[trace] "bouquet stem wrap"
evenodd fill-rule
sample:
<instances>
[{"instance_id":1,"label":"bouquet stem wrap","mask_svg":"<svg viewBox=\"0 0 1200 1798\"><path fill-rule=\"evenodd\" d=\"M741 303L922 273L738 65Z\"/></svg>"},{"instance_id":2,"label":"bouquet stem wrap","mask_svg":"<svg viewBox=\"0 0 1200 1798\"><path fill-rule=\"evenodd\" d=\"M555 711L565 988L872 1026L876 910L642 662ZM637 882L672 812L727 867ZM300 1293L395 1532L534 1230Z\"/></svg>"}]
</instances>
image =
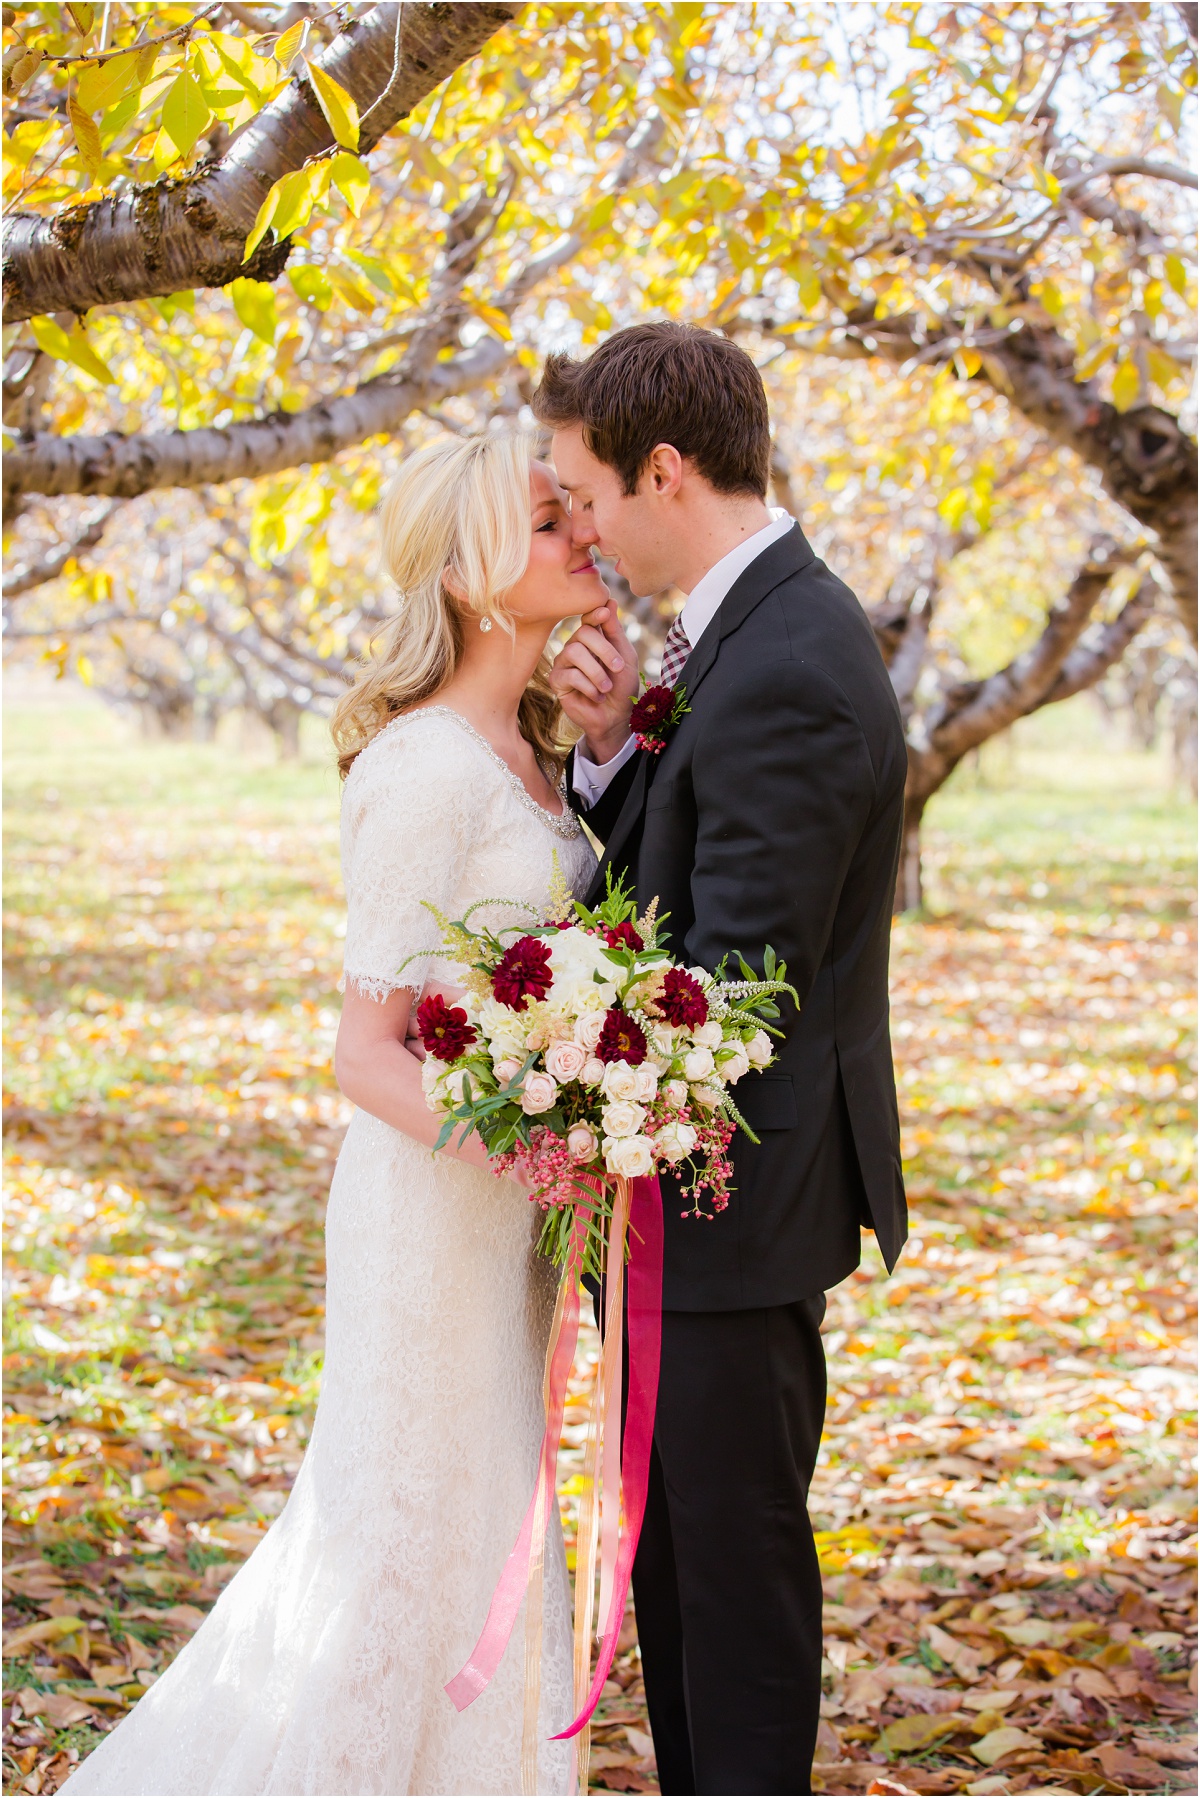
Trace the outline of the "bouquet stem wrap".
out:
<instances>
[{"instance_id":1,"label":"bouquet stem wrap","mask_svg":"<svg viewBox=\"0 0 1200 1798\"><path fill-rule=\"evenodd\" d=\"M592 1476L581 1499L575 1582L575 1718L555 1739L579 1738L580 1787L586 1791L588 1726L615 1656L646 1504L660 1363L663 1242L662 1200L657 1176L616 1180L606 1247L606 1314L603 1346L598 1370L588 1459ZM529 1596L526 1620L526 1678L522 1778L525 1792L537 1790L536 1736L540 1691L541 1597L544 1539L556 1492L554 1478L568 1379L577 1346L580 1307L579 1284L589 1213L581 1201L559 1294L547 1352L545 1381L546 1421L535 1488L517 1539L496 1586L482 1634L465 1666L444 1688L461 1711L489 1685L508 1644L524 1596ZM593 1674L590 1654L597 1554L600 1562L599 1654ZM622 1368L626 1309L628 1317L629 1392L625 1426L622 1433ZM627 1231L634 1240L628 1267L624 1258Z\"/></svg>"}]
</instances>

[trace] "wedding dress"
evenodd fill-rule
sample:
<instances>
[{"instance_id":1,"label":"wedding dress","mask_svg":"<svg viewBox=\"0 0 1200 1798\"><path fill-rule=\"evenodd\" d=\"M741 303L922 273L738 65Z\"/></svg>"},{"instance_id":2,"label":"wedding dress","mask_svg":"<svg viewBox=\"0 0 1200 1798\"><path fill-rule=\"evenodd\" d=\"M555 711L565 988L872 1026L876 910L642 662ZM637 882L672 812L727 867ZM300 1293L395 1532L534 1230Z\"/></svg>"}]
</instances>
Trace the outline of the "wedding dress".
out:
<instances>
[{"instance_id":1,"label":"wedding dress","mask_svg":"<svg viewBox=\"0 0 1200 1798\"><path fill-rule=\"evenodd\" d=\"M336 1167L327 1214L327 1351L313 1438L285 1509L172 1665L61 1789L69 1795L496 1794L519 1793L523 1698L523 1618L490 1687L461 1715L442 1689L472 1651L534 1484L542 1428L542 1370L555 1293L554 1269L532 1253L536 1214L519 1186L440 1155L363 1112L354 1114ZM457 919L473 900L500 898L545 906L554 852L575 892L585 890L596 860L572 813L556 818L539 806L488 744L458 714L437 705L393 720L356 759L345 785L341 844L348 901L345 981L374 998L454 973L430 953L398 972L405 956L434 947L439 933L423 899ZM567 1571L556 1513L547 1552L538 1791L571 1791L574 1744L546 1740L572 1717L572 1656ZM515 923L521 914L501 908L489 922Z\"/></svg>"}]
</instances>

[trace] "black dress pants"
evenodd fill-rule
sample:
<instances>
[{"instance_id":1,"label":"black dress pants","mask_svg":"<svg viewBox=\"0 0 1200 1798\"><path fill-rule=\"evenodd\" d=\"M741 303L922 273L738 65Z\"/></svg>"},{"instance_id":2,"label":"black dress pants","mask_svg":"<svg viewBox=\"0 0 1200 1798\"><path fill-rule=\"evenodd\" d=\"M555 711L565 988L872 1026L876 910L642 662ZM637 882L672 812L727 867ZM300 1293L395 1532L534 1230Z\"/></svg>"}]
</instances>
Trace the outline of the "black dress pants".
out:
<instances>
[{"instance_id":1,"label":"black dress pants","mask_svg":"<svg viewBox=\"0 0 1200 1798\"><path fill-rule=\"evenodd\" d=\"M824 1294L775 1307L733 1312L664 1312L661 1373L646 1515L632 1577L650 1721L663 1794L808 1794L819 1714L823 1589L806 1505L824 1420L827 1376L819 1330L826 1304Z\"/></svg>"}]
</instances>

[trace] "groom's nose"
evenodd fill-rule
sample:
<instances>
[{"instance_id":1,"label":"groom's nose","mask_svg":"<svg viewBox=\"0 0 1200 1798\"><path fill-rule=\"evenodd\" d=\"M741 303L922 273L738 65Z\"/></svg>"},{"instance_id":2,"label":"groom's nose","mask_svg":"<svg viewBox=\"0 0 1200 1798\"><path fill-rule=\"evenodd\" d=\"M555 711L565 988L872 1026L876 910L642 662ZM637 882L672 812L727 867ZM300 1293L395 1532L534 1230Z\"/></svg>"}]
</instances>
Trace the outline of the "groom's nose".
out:
<instances>
[{"instance_id":1,"label":"groom's nose","mask_svg":"<svg viewBox=\"0 0 1200 1798\"><path fill-rule=\"evenodd\" d=\"M573 546L581 548L588 547L598 544L599 537L590 512L584 513L581 508L575 508L570 515L571 539Z\"/></svg>"}]
</instances>

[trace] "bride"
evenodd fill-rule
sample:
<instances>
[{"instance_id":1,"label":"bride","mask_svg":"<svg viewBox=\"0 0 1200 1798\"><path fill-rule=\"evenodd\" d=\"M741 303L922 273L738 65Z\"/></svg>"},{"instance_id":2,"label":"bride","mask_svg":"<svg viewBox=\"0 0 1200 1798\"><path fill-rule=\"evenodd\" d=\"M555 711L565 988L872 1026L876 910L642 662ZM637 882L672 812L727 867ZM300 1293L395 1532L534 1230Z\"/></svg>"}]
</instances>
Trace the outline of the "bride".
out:
<instances>
[{"instance_id":1,"label":"bride","mask_svg":"<svg viewBox=\"0 0 1200 1798\"><path fill-rule=\"evenodd\" d=\"M491 1174L477 1136L434 1155L438 1123L423 1101L420 1063L404 1046L409 1013L423 987L455 977L432 953L439 934L423 900L456 918L476 899L546 901L555 859L580 895L596 862L564 795L558 706L547 680L544 648L555 624L598 606L607 596L589 553L573 547L564 496L522 434L437 441L408 460L383 505L383 545L400 606L332 721L343 775L342 848L348 907L344 1005L334 1063L342 1091L357 1105L333 1179L327 1219L327 1355L312 1441L285 1510L167 1672L61 1789L73 1794L501 1794L521 1791L523 1668L520 1626L491 1686L461 1715L442 1689L471 1653L532 1490L543 1423L541 1378L554 1297L554 1270L532 1254L534 1215L521 1187ZM572 1717L571 1632L565 1559L556 1515L547 1560L537 1791L571 1791L574 1744L546 1740Z\"/></svg>"}]
</instances>

